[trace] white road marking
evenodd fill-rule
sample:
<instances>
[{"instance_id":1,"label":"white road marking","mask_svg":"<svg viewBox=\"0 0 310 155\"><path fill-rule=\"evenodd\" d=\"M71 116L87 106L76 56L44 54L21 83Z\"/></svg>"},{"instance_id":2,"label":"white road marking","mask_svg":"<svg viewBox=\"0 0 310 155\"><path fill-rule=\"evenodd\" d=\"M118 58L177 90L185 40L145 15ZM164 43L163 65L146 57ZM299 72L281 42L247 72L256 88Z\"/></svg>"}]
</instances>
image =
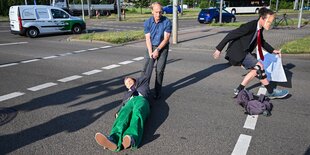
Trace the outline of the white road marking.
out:
<instances>
[{"instance_id":1,"label":"white road marking","mask_svg":"<svg viewBox=\"0 0 310 155\"><path fill-rule=\"evenodd\" d=\"M102 69L106 69L107 70L115 68L121 66L119 65L113 64L108 66L102 67Z\"/></svg>"},{"instance_id":2,"label":"white road marking","mask_svg":"<svg viewBox=\"0 0 310 155\"><path fill-rule=\"evenodd\" d=\"M120 62L119 64L124 65L129 64L135 62L133 61L122 61L124 62Z\"/></svg>"},{"instance_id":3,"label":"white road marking","mask_svg":"<svg viewBox=\"0 0 310 155\"><path fill-rule=\"evenodd\" d=\"M14 43L6 43L0 44L0 46L13 45L21 44L25 44L29 42L16 42Z\"/></svg>"},{"instance_id":4,"label":"white road marking","mask_svg":"<svg viewBox=\"0 0 310 155\"><path fill-rule=\"evenodd\" d=\"M265 95L267 91L267 89L263 87L260 87L258 91L257 95L264 94Z\"/></svg>"},{"instance_id":5,"label":"white road marking","mask_svg":"<svg viewBox=\"0 0 310 155\"><path fill-rule=\"evenodd\" d=\"M101 70L94 70L90 71L82 73L84 75L92 75L103 71Z\"/></svg>"},{"instance_id":6,"label":"white road marking","mask_svg":"<svg viewBox=\"0 0 310 155\"><path fill-rule=\"evenodd\" d=\"M11 66L17 65L19 63L12 63L8 64L0 65L0 68Z\"/></svg>"},{"instance_id":7,"label":"white road marking","mask_svg":"<svg viewBox=\"0 0 310 155\"><path fill-rule=\"evenodd\" d=\"M240 135L237 142L231 155L246 155L247 151L249 147L250 143L252 137L247 135L241 134Z\"/></svg>"},{"instance_id":8,"label":"white road marking","mask_svg":"<svg viewBox=\"0 0 310 155\"><path fill-rule=\"evenodd\" d=\"M133 59L131 59L137 61L142 60L145 58L143 57L138 57Z\"/></svg>"},{"instance_id":9,"label":"white road marking","mask_svg":"<svg viewBox=\"0 0 310 155\"><path fill-rule=\"evenodd\" d=\"M36 86L30 88L26 88L31 91L36 91L47 88L57 85L57 83L54 83L51 82L47 83Z\"/></svg>"},{"instance_id":10,"label":"white road marking","mask_svg":"<svg viewBox=\"0 0 310 155\"><path fill-rule=\"evenodd\" d=\"M59 56L54 56L56 55L52 56L43 57L43 59L50 59L58 57Z\"/></svg>"},{"instance_id":11,"label":"white road marking","mask_svg":"<svg viewBox=\"0 0 310 155\"><path fill-rule=\"evenodd\" d=\"M99 48L103 49L108 48L113 46L104 46Z\"/></svg>"},{"instance_id":12,"label":"white road marking","mask_svg":"<svg viewBox=\"0 0 310 155\"><path fill-rule=\"evenodd\" d=\"M76 75L68 77L61 79L60 79L56 81L63 82L67 82L72 81L77 79L82 78L82 76Z\"/></svg>"},{"instance_id":13,"label":"white road marking","mask_svg":"<svg viewBox=\"0 0 310 155\"><path fill-rule=\"evenodd\" d=\"M29 60L21 61L21 63L28 63L32 62L39 61L39 59L33 59Z\"/></svg>"},{"instance_id":14,"label":"white road marking","mask_svg":"<svg viewBox=\"0 0 310 155\"><path fill-rule=\"evenodd\" d=\"M73 53L81 53L87 51L85 50L80 50L76 51L71 52Z\"/></svg>"},{"instance_id":15,"label":"white road marking","mask_svg":"<svg viewBox=\"0 0 310 155\"><path fill-rule=\"evenodd\" d=\"M92 48L87 50L90 50L88 51L98 50L100 48Z\"/></svg>"},{"instance_id":16,"label":"white road marking","mask_svg":"<svg viewBox=\"0 0 310 155\"><path fill-rule=\"evenodd\" d=\"M69 52L67 53L59 54L59 56L65 56L73 54L74 53Z\"/></svg>"},{"instance_id":17,"label":"white road marking","mask_svg":"<svg viewBox=\"0 0 310 155\"><path fill-rule=\"evenodd\" d=\"M20 96L25 94L26 93L18 92L14 92L12 93L0 96L0 102L10 99Z\"/></svg>"},{"instance_id":18,"label":"white road marking","mask_svg":"<svg viewBox=\"0 0 310 155\"><path fill-rule=\"evenodd\" d=\"M243 128L255 130L256 122L257 124L258 115L248 115L247 117L244 125ZM266 94L266 88L262 87L260 87L258 91L257 95L264 94Z\"/></svg>"},{"instance_id":19,"label":"white road marking","mask_svg":"<svg viewBox=\"0 0 310 155\"><path fill-rule=\"evenodd\" d=\"M256 123L257 121L258 115L248 115L244 125L243 128L255 130Z\"/></svg>"}]
</instances>

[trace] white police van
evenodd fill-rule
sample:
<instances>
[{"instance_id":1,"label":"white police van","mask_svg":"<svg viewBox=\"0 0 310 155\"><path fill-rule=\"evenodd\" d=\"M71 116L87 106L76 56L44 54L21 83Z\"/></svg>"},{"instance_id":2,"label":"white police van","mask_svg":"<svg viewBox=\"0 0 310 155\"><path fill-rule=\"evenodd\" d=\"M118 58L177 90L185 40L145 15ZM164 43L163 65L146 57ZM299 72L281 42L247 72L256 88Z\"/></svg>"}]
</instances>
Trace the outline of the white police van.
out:
<instances>
[{"instance_id":1,"label":"white police van","mask_svg":"<svg viewBox=\"0 0 310 155\"><path fill-rule=\"evenodd\" d=\"M61 33L66 32L70 32L78 34L82 32L82 31L86 29L86 25L84 21L80 18L72 16L65 11L59 8L51 6L41 5L21 5L17 6L11 6L9 12L10 25L11 29L11 33L15 34L26 35L32 38L36 37L40 34Z\"/></svg>"}]
</instances>

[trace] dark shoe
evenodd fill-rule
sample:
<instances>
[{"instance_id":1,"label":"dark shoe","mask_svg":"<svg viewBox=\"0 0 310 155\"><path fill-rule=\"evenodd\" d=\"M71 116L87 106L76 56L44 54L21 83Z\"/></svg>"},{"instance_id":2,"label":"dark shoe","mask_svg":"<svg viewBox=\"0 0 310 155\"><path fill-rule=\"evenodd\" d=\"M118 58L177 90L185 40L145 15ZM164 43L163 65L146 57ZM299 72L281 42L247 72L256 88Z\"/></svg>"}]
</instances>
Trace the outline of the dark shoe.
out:
<instances>
[{"instance_id":1,"label":"dark shoe","mask_svg":"<svg viewBox=\"0 0 310 155\"><path fill-rule=\"evenodd\" d=\"M130 136L129 135L125 135L123 138L122 144L124 149L125 149L129 148L135 144L135 143L134 139Z\"/></svg>"},{"instance_id":2,"label":"dark shoe","mask_svg":"<svg viewBox=\"0 0 310 155\"><path fill-rule=\"evenodd\" d=\"M269 94L267 91L266 96L269 97L271 99L282 98L286 97L289 93L289 91L287 90L274 89L272 94Z\"/></svg>"},{"instance_id":3,"label":"dark shoe","mask_svg":"<svg viewBox=\"0 0 310 155\"><path fill-rule=\"evenodd\" d=\"M97 143L105 148L103 149L107 149L106 148L112 151L115 151L117 149L117 145L114 143L112 138L110 137L108 137L100 133L96 133L95 138Z\"/></svg>"}]
</instances>

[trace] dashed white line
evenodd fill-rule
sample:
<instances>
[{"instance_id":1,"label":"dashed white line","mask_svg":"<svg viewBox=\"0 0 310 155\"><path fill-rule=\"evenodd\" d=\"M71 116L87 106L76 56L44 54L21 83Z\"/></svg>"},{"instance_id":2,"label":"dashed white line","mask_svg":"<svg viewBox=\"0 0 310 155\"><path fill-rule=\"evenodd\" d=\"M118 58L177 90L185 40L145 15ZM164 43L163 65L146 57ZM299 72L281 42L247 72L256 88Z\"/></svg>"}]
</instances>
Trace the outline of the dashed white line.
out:
<instances>
[{"instance_id":1,"label":"dashed white line","mask_svg":"<svg viewBox=\"0 0 310 155\"><path fill-rule=\"evenodd\" d=\"M48 57L43 57L43 59L50 59L58 57L59 56L46 56Z\"/></svg>"},{"instance_id":2,"label":"dashed white line","mask_svg":"<svg viewBox=\"0 0 310 155\"><path fill-rule=\"evenodd\" d=\"M258 116L259 115L248 115L247 117L244 125L243 128L250 129L254 130L255 128Z\"/></svg>"},{"instance_id":3,"label":"dashed white line","mask_svg":"<svg viewBox=\"0 0 310 155\"><path fill-rule=\"evenodd\" d=\"M82 73L84 75L92 75L103 71L101 70L94 70L90 71Z\"/></svg>"},{"instance_id":4,"label":"dashed white line","mask_svg":"<svg viewBox=\"0 0 310 155\"><path fill-rule=\"evenodd\" d=\"M133 61L127 60L129 61L124 61L119 63L119 64L124 65L129 64L135 62Z\"/></svg>"},{"instance_id":5,"label":"dashed white line","mask_svg":"<svg viewBox=\"0 0 310 155\"><path fill-rule=\"evenodd\" d=\"M0 46L13 45L21 44L25 44L29 42L16 42L14 43L6 43L0 44Z\"/></svg>"},{"instance_id":6,"label":"dashed white line","mask_svg":"<svg viewBox=\"0 0 310 155\"><path fill-rule=\"evenodd\" d=\"M60 56L65 56L73 54L74 53L69 52L68 53L64 53L59 55Z\"/></svg>"},{"instance_id":7,"label":"dashed white line","mask_svg":"<svg viewBox=\"0 0 310 155\"><path fill-rule=\"evenodd\" d=\"M247 135L241 134L239 137L237 142L231 155L246 155L247 151L249 147L250 143L252 137Z\"/></svg>"},{"instance_id":8,"label":"dashed white line","mask_svg":"<svg viewBox=\"0 0 310 155\"><path fill-rule=\"evenodd\" d=\"M72 81L77 79L82 78L82 76L76 75L68 77L61 79L60 79L56 81L63 82L67 82Z\"/></svg>"},{"instance_id":9,"label":"dashed white line","mask_svg":"<svg viewBox=\"0 0 310 155\"><path fill-rule=\"evenodd\" d=\"M19 63L12 63L8 64L0 65L0 68L11 66L17 65Z\"/></svg>"},{"instance_id":10,"label":"dashed white line","mask_svg":"<svg viewBox=\"0 0 310 155\"><path fill-rule=\"evenodd\" d=\"M20 96L25 94L26 93L18 92L14 92L12 93L0 96L0 102L10 99Z\"/></svg>"},{"instance_id":11,"label":"dashed white line","mask_svg":"<svg viewBox=\"0 0 310 155\"><path fill-rule=\"evenodd\" d=\"M29 60L21 61L21 63L28 63L32 62L39 61L39 59L33 59Z\"/></svg>"},{"instance_id":12,"label":"dashed white line","mask_svg":"<svg viewBox=\"0 0 310 155\"><path fill-rule=\"evenodd\" d=\"M144 59L144 57L139 57L132 59L133 60L138 61Z\"/></svg>"},{"instance_id":13,"label":"dashed white line","mask_svg":"<svg viewBox=\"0 0 310 155\"><path fill-rule=\"evenodd\" d=\"M113 46L102 46L104 47L99 47L102 49L109 48Z\"/></svg>"},{"instance_id":14,"label":"dashed white line","mask_svg":"<svg viewBox=\"0 0 310 155\"><path fill-rule=\"evenodd\" d=\"M260 87L257 94L258 95L262 94L266 94L267 90L266 88L262 87Z\"/></svg>"},{"instance_id":15,"label":"dashed white line","mask_svg":"<svg viewBox=\"0 0 310 155\"><path fill-rule=\"evenodd\" d=\"M108 66L102 67L102 69L106 69L107 70L115 68L121 66L119 65L113 64Z\"/></svg>"},{"instance_id":16,"label":"dashed white line","mask_svg":"<svg viewBox=\"0 0 310 155\"><path fill-rule=\"evenodd\" d=\"M57 85L57 83L54 83L51 82L47 83L36 86L30 88L26 88L31 91L36 91L47 88Z\"/></svg>"},{"instance_id":17,"label":"dashed white line","mask_svg":"<svg viewBox=\"0 0 310 155\"><path fill-rule=\"evenodd\" d=\"M86 52L86 50L80 50L76 51L71 52L73 53L79 53Z\"/></svg>"},{"instance_id":18,"label":"dashed white line","mask_svg":"<svg viewBox=\"0 0 310 155\"><path fill-rule=\"evenodd\" d=\"M92 48L87 50L90 50L88 51L98 50L100 48Z\"/></svg>"}]
</instances>

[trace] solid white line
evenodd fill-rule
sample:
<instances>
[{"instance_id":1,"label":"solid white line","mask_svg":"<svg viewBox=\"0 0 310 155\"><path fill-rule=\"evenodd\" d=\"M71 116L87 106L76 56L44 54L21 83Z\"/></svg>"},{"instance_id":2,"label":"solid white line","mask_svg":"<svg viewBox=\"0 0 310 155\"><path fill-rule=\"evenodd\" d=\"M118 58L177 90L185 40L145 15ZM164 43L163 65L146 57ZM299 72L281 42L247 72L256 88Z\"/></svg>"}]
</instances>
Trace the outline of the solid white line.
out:
<instances>
[{"instance_id":1,"label":"solid white line","mask_svg":"<svg viewBox=\"0 0 310 155\"><path fill-rule=\"evenodd\" d=\"M132 59L133 60L138 61L144 59L144 57L139 57Z\"/></svg>"},{"instance_id":2,"label":"solid white line","mask_svg":"<svg viewBox=\"0 0 310 155\"><path fill-rule=\"evenodd\" d=\"M133 61L122 61L124 62L120 62L119 64L124 65L129 64L135 62Z\"/></svg>"},{"instance_id":3,"label":"solid white line","mask_svg":"<svg viewBox=\"0 0 310 155\"><path fill-rule=\"evenodd\" d=\"M59 56L46 56L48 57L43 57L43 59L50 59L58 57Z\"/></svg>"},{"instance_id":4,"label":"solid white line","mask_svg":"<svg viewBox=\"0 0 310 155\"><path fill-rule=\"evenodd\" d=\"M12 93L0 96L0 102L10 99L20 96L25 94L26 93L18 92L14 92Z\"/></svg>"},{"instance_id":5,"label":"solid white line","mask_svg":"<svg viewBox=\"0 0 310 155\"><path fill-rule=\"evenodd\" d=\"M239 137L237 142L231 155L246 155L248 148L250 144L251 139L252 137L247 135L241 134Z\"/></svg>"},{"instance_id":6,"label":"solid white line","mask_svg":"<svg viewBox=\"0 0 310 155\"><path fill-rule=\"evenodd\" d=\"M102 46L104 47L99 47L103 49L111 47L113 46Z\"/></svg>"},{"instance_id":7,"label":"solid white line","mask_svg":"<svg viewBox=\"0 0 310 155\"><path fill-rule=\"evenodd\" d=\"M257 121L258 115L248 115L244 125L243 128L255 130L256 123Z\"/></svg>"},{"instance_id":8,"label":"solid white line","mask_svg":"<svg viewBox=\"0 0 310 155\"><path fill-rule=\"evenodd\" d=\"M20 63L28 63L32 62L39 61L39 59L32 59L30 60L23 61Z\"/></svg>"},{"instance_id":9,"label":"solid white line","mask_svg":"<svg viewBox=\"0 0 310 155\"><path fill-rule=\"evenodd\" d=\"M73 51L73 53L81 53L87 51L85 50L81 50L77 51Z\"/></svg>"},{"instance_id":10,"label":"solid white line","mask_svg":"<svg viewBox=\"0 0 310 155\"><path fill-rule=\"evenodd\" d=\"M90 71L82 73L84 75L92 75L103 71L101 70L95 70L97 69Z\"/></svg>"},{"instance_id":11,"label":"solid white line","mask_svg":"<svg viewBox=\"0 0 310 155\"><path fill-rule=\"evenodd\" d=\"M17 65L19 63L12 63L8 64L0 65L0 68L11 66Z\"/></svg>"},{"instance_id":12,"label":"solid white line","mask_svg":"<svg viewBox=\"0 0 310 155\"><path fill-rule=\"evenodd\" d=\"M31 91L36 91L50 87L57 85L57 83L54 83L51 82L47 83L36 86L30 88L26 88Z\"/></svg>"},{"instance_id":13,"label":"solid white line","mask_svg":"<svg viewBox=\"0 0 310 155\"><path fill-rule=\"evenodd\" d=\"M88 51L98 50L100 48L92 48L87 50L90 50Z\"/></svg>"},{"instance_id":14,"label":"solid white line","mask_svg":"<svg viewBox=\"0 0 310 155\"><path fill-rule=\"evenodd\" d=\"M67 82L81 78L82 78L82 76L76 75L68 77L61 79L60 79L56 81L63 82Z\"/></svg>"},{"instance_id":15,"label":"solid white line","mask_svg":"<svg viewBox=\"0 0 310 155\"><path fill-rule=\"evenodd\" d=\"M0 46L11 45L24 44L29 43L27 42L17 42L13 43L6 43L0 44Z\"/></svg>"},{"instance_id":16,"label":"solid white line","mask_svg":"<svg viewBox=\"0 0 310 155\"><path fill-rule=\"evenodd\" d=\"M112 64L114 65L105 66L107 67L102 67L102 69L107 69L107 70L115 68L120 66L121 65Z\"/></svg>"}]
</instances>

